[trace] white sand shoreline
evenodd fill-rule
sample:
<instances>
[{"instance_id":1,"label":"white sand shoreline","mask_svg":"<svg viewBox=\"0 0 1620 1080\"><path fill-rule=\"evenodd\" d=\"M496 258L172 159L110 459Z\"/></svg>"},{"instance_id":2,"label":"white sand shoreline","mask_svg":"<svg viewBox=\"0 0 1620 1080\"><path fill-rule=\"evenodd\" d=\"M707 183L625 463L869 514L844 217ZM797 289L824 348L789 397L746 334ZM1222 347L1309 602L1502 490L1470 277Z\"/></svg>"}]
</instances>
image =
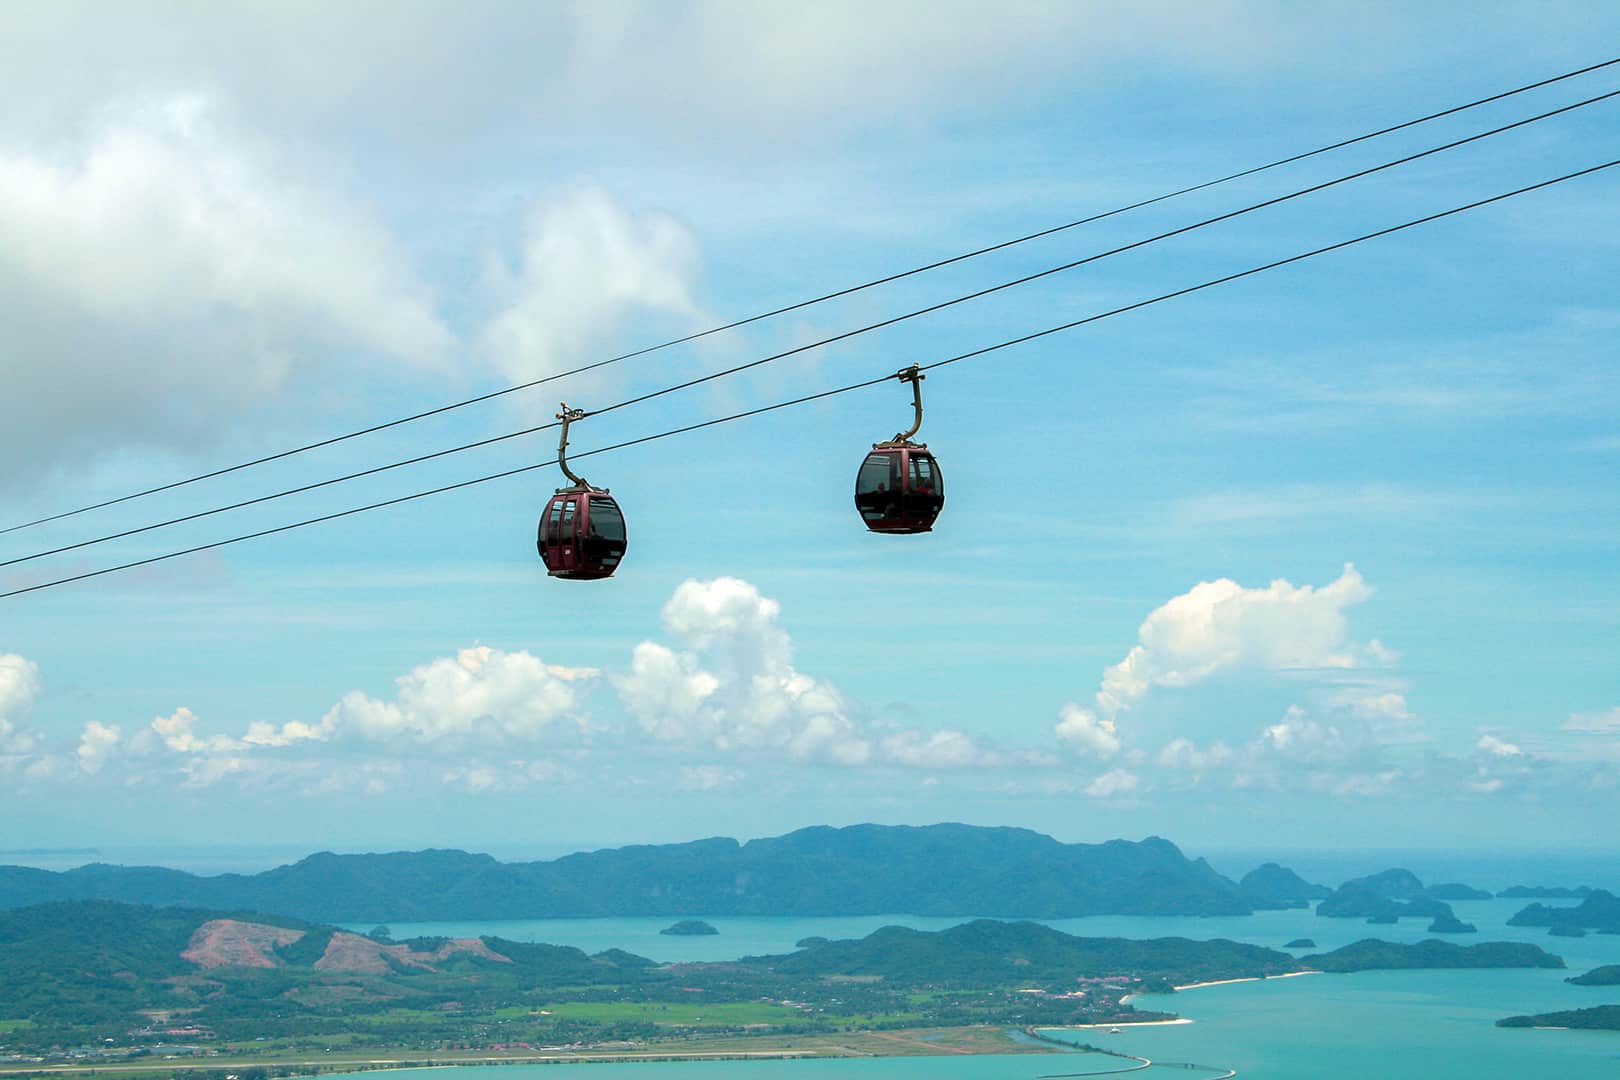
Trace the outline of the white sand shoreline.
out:
<instances>
[{"instance_id":1,"label":"white sand shoreline","mask_svg":"<svg viewBox=\"0 0 1620 1080\"><path fill-rule=\"evenodd\" d=\"M1267 981L1319 974L1323 972L1312 970L1308 970L1261 977L1250 977L1208 981L1174 986L1173 989L1178 992L1194 989L1251 982Z\"/></svg>"}]
</instances>

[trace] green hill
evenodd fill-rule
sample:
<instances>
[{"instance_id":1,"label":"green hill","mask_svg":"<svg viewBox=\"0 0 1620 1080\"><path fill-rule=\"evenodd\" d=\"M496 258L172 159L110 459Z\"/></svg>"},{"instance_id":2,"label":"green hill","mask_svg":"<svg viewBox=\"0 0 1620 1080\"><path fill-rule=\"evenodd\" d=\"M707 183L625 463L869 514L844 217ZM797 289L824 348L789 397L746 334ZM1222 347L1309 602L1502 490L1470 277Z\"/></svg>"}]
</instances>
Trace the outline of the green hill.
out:
<instances>
[{"instance_id":1,"label":"green hill","mask_svg":"<svg viewBox=\"0 0 1620 1080\"><path fill-rule=\"evenodd\" d=\"M1373 939L1366 939L1331 952L1301 958L1300 963L1307 967L1330 972L1350 972L1370 970L1486 968L1564 968L1564 960L1531 944L1495 942L1464 946L1432 939L1413 944L1399 944Z\"/></svg>"},{"instance_id":2,"label":"green hill","mask_svg":"<svg viewBox=\"0 0 1620 1080\"><path fill-rule=\"evenodd\" d=\"M1497 1021L1497 1026L1513 1028L1551 1027L1559 1028L1620 1031L1620 1005L1607 1005L1596 1007L1534 1015L1514 1016Z\"/></svg>"}]
</instances>

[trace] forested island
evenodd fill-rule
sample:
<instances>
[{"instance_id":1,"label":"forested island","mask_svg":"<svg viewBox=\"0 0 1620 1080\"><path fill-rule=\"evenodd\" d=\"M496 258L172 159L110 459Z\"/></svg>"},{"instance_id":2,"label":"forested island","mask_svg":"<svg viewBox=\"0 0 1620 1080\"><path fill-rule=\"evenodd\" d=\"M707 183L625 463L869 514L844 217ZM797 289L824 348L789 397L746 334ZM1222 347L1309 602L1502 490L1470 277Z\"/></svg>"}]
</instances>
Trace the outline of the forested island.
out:
<instances>
[{"instance_id":1,"label":"forested island","mask_svg":"<svg viewBox=\"0 0 1620 1080\"><path fill-rule=\"evenodd\" d=\"M675 936L710 936L719 934L719 930L711 924L702 920L688 919L679 921L659 931L660 935Z\"/></svg>"},{"instance_id":2,"label":"forested island","mask_svg":"<svg viewBox=\"0 0 1620 1080\"><path fill-rule=\"evenodd\" d=\"M1611 986L1620 985L1620 964L1601 966L1581 975L1572 977L1565 981L1575 985L1590 986Z\"/></svg>"},{"instance_id":3,"label":"forested island","mask_svg":"<svg viewBox=\"0 0 1620 1080\"><path fill-rule=\"evenodd\" d=\"M1620 930L1620 897L1601 889L1589 891L1578 906L1551 906L1538 903L1532 903L1508 919L1508 925L1573 929Z\"/></svg>"},{"instance_id":4,"label":"forested island","mask_svg":"<svg viewBox=\"0 0 1620 1080\"><path fill-rule=\"evenodd\" d=\"M1620 1005L1606 1005L1595 1007L1533 1015L1514 1016L1497 1021L1497 1027L1518 1028L1554 1028L1620 1031Z\"/></svg>"},{"instance_id":5,"label":"forested island","mask_svg":"<svg viewBox=\"0 0 1620 1080\"><path fill-rule=\"evenodd\" d=\"M818 827L745 843L726 838L580 853L542 862L503 863L487 855L441 850L358 855L319 854L262 873L199 876L175 870L92 865L59 873L18 866L0 867L0 909L60 900L103 899L155 905L266 912L320 922L347 923L611 916L768 915L918 915L1058 918L1102 914L1226 915L1251 913L1255 907L1237 884L1162 838L1069 845L1030 830L944 824L922 827L876 826Z\"/></svg>"}]
</instances>

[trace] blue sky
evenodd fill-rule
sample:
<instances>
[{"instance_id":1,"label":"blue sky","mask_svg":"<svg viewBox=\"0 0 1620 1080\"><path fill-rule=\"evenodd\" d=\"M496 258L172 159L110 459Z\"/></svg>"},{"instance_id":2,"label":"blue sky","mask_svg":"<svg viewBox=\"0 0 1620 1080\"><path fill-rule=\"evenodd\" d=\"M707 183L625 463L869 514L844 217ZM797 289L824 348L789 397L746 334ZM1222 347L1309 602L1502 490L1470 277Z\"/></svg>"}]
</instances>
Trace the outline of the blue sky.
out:
<instances>
[{"instance_id":1,"label":"blue sky","mask_svg":"<svg viewBox=\"0 0 1620 1080\"><path fill-rule=\"evenodd\" d=\"M1162 833L1195 851L1223 847L1605 847L1620 803L1620 421L1617 174L1608 172L940 370L927 379L925 438L944 464L949 504L932 536L868 536L849 502L865 447L906 425L908 396L898 383L578 463L626 506L632 549L610 583L548 582L532 548L534 517L558 478L551 470L0 603L0 847L258 844L349 849L443 845L516 852L868 821L1024 824L1074 841ZM1183 186L1601 60L1620 23L1611 6L1163 4L891 5L844 5L388 5L333 15L312 4L202 11L64 6L0 15L6 114L0 125L0 525L11 524L580 364ZM577 452L955 355L1609 160L1620 143L1620 105L1612 101L577 426ZM560 398L587 408L806 343L1616 89L1614 69L568 381L283 462L0 538L9 558L549 420ZM551 458L553 431L413 468L0 571L13 588Z\"/></svg>"}]
</instances>

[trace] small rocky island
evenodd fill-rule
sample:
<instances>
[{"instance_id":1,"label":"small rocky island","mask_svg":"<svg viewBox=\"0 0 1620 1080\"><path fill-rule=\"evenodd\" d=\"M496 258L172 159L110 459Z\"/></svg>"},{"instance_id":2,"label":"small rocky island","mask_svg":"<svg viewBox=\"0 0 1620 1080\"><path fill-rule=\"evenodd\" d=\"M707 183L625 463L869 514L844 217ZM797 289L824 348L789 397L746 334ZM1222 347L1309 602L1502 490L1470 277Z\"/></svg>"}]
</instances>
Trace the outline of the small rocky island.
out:
<instances>
[{"instance_id":1,"label":"small rocky island","mask_svg":"<svg viewBox=\"0 0 1620 1080\"><path fill-rule=\"evenodd\" d=\"M1601 966L1583 974L1566 979L1568 983L1585 986L1613 986L1620 985L1620 964Z\"/></svg>"},{"instance_id":2,"label":"small rocky island","mask_svg":"<svg viewBox=\"0 0 1620 1080\"><path fill-rule=\"evenodd\" d=\"M1295 949L1313 949L1318 947L1313 939L1309 938L1297 938L1285 944L1284 948L1292 950Z\"/></svg>"},{"instance_id":3,"label":"small rocky island","mask_svg":"<svg viewBox=\"0 0 1620 1080\"><path fill-rule=\"evenodd\" d=\"M661 935L680 936L706 936L719 934L718 929L705 921L693 919L680 921L660 931Z\"/></svg>"}]
</instances>

